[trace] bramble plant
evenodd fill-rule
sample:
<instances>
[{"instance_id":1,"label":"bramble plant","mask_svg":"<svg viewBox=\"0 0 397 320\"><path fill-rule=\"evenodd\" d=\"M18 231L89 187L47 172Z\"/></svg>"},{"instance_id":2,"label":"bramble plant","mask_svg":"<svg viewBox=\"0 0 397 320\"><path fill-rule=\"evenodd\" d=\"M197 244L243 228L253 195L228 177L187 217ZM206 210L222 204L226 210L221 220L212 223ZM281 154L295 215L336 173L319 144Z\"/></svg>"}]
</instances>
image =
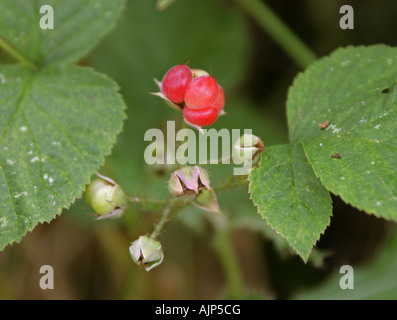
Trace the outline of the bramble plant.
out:
<instances>
[{"instance_id":1,"label":"bramble plant","mask_svg":"<svg viewBox=\"0 0 397 320\"><path fill-rule=\"evenodd\" d=\"M304 70L293 81L286 98L289 138L286 144L265 146L263 137L245 134L232 143L233 157L251 165L244 175L227 174L223 182L211 177L223 163L210 167L193 163L172 165L167 163L151 165L151 169L165 173L165 180L160 183L148 174L149 185L161 190L159 198L147 194L139 195L140 189L123 188L123 170L103 168L105 156L109 155L126 118L126 106L115 81L91 68L77 64L115 24L125 4L122 0L87 0L80 6L81 0L47 1L59 15L53 31L39 29L40 14L37 8L38 1L1 0L0 21L0 47L10 63L0 64L0 250L20 240L38 224L51 221L85 192L85 200L95 213L94 219L117 218L133 213L127 209L133 202L143 208L153 208L162 215L150 234L142 235L129 248L132 260L147 271L159 266L166 257L159 239L165 224L186 208L194 206L202 210L215 230L214 243L230 281L232 295L238 298L241 285L236 278L236 264L231 253L228 232L232 222L219 197L225 189L244 187L258 212L253 218L257 227L262 228L262 218L306 263L317 242L330 224L333 207L331 194L337 195L345 202L365 212L387 220L397 221L397 49L383 44L341 48L318 60L287 28L280 27L278 20L264 29L275 37L274 28L280 28L285 36L277 40L284 47L283 39L290 39L296 50L284 48ZM187 64L161 65L165 72L161 82L156 80L159 91L154 93L175 109L156 123L165 124L166 120L184 118L184 124L195 128L198 136L204 133L202 128L221 123L219 116L236 117L229 105L229 84L218 83L216 65L211 72L190 68ZM237 0L237 4L257 20L270 12L256 0ZM153 105L144 105L149 111L134 111L137 119L159 112L164 115L154 98ZM142 171L143 164L124 159L133 170ZM158 8L165 9L174 1L158 1ZM158 155L167 148L163 144L154 150ZM135 140L143 140L143 136L135 136ZM109 178L97 171L105 171Z\"/></svg>"}]
</instances>

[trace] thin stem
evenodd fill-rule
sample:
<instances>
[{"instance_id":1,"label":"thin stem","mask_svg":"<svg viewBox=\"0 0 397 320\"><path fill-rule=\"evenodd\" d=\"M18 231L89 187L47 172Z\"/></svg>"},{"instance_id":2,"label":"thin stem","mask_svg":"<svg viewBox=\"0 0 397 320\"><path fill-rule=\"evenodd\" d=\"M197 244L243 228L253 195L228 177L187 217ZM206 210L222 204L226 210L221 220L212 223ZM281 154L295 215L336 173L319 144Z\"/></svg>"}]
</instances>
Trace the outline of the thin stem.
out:
<instances>
[{"instance_id":1,"label":"thin stem","mask_svg":"<svg viewBox=\"0 0 397 320\"><path fill-rule=\"evenodd\" d=\"M169 203L165 208L159 221L151 235L150 238L154 240L157 238L163 227L167 221L169 217L171 210L171 203Z\"/></svg>"},{"instance_id":2,"label":"thin stem","mask_svg":"<svg viewBox=\"0 0 397 320\"><path fill-rule=\"evenodd\" d=\"M234 175L232 176L230 176L227 181L221 183L213 187L214 191L217 192L225 189L229 189L240 186L245 185L247 185L249 182L246 177L247 176Z\"/></svg>"},{"instance_id":3,"label":"thin stem","mask_svg":"<svg viewBox=\"0 0 397 320\"><path fill-rule=\"evenodd\" d=\"M4 39L0 37L0 47L5 51L8 53L18 61L23 64L27 66L36 70L40 69L39 68L39 67L29 60L22 55L7 42Z\"/></svg>"},{"instance_id":4,"label":"thin stem","mask_svg":"<svg viewBox=\"0 0 397 320\"><path fill-rule=\"evenodd\" d=\"M262 28L266 32L282 47L285 51L300 67L305 68L310 64L316 60L316 56L311 49L306 46L289 28L262 0L234 0L238 5L258 23Z\"/></svg>"},{"instance_id":5,"label":"thin stem","mask_svg":"<svg viewBox=\"0 0 397 320\"><path fill-rule=\"evenodd\" d=\"M214 235L213 242L213 247L217 254L220 263L225 275L228 286L229 293L231 299L241 299L243 295L243 282L239 264L232 246L231 235L231 231L227 228L216 230Z\"/></svg>"},{"instance_id":6,"label":"thin stem","mask_svg":"<svg viewBox=\"0 0 397 320\"><path fill-rule=\"evenodd\" d=\"M170 202L169 201L168 199L155 199L143 197L128 197L129 201L133 203L137 203L145 207L155 208L162 207L163 207Z\"/></svg>"}]
</instances>

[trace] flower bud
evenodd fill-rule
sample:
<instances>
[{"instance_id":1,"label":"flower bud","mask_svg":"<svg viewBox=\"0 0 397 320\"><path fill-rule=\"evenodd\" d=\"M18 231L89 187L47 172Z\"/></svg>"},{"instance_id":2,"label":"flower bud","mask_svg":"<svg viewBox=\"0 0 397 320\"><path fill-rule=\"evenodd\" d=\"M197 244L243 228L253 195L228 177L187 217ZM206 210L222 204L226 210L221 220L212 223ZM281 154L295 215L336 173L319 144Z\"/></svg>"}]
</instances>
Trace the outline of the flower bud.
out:
<instances>
[{"instance_id":1,"label":"flower bud","mask_svg":"<svg viewBox=\"0 0 397 320\"><path fill-rule=\"evenodd\" d=\"M139 265L143 264L146 271L149 271L162 263L164 256L162 249L161 243L160 242L145 236L141 236L138 240L134 241L131 245L129 249L132 260Z\"/></svg>"},{"instance_id":2,"label":"flower bud","mask_svg":"<svg viewBox=\"0 0 397 320\"><path fill-rule=\"evenodd\" d=\"M171 175L168 186L170 193L174 196L182 197L192 195L197 195L201 189L205 188L209 189L210 182L208 174L205 169L198 166L190 167L192 166L186 166L182 168L173 172Z\"/></svg>"},{"instance_id":3,"label":"flower bud","mask_svg":"<svg viewBox=\"0 0 397 320\"><path fill-rule=\"evenodd\" d=\"M204 210L212 212L220 212L215 192L211 188L208 174L206 170L198 166L190 167L192 166L186 166L172 173L170 178L168 187L171 194L174 196L187 199L188 201L192 201L192 204Z\"/></svg>"},{"instance_id":4,"label":"flower bud","mask_svg":"<svg viewBox=\"0 0 397 320\"><path fill-rule=\"evenodd\" d=\"M215 192L211 189L204 189L200 191L200 192L195 198L192 203L196 206L206 211L218 213L220 212L220 210L219 206Z\"/></svg>"},{"instance_id":5,"label":"flower bud","mask_svg":"<svg viewBox=\"0 0 397 320\"><path fill-rule=\"evenodd\" d=\"M110 217L115 218L120 216L123 212L127 204L127 200L126 196L120 186L116 184L113 180L98 174L99 178L92 181L86 190L85 197L86 203L91 206L92 206L99 219L110 218Z\"/></svg>"},{"instance_id":6,"label":"flower bud","mask_svg":"<svg viewBox=\"0 0 397 320\"><path fill-rule=\"evenodd\" d=\"M234 143L233 150L233 159L238 163L245 164L251 162L252 165L256 165L259 161L261 153L265 150L264 144L260 138L256 136L249 134L244 134Z\"/></svg>"}]
</instances>

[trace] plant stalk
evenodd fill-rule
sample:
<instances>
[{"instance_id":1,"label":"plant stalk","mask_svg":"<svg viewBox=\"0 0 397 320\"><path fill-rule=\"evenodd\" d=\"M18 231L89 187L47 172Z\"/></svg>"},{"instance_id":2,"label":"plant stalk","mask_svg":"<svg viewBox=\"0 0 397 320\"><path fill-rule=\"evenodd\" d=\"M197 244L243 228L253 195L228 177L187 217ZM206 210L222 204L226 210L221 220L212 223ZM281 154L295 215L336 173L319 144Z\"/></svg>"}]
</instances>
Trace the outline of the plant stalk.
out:
<instances>
[{"instance_id":1,"label":"plant stalk","mask_svg":"<svg viewBox=\"0 0 397 320\"><path fill-rule=\"evenodd\" d=\"M226 227L221 229L216 229L213 238L213 246L225 275L230 297L230 299L237 300L242 299L243 295L243 282L240 267L237 258L233 249L231 238L231 233L230 229Z\"/></svg>"},{"instance_id":2,"label":"plant stalk","mask_svg":"<svg viewBox=\"0 0 397 320\"><path fill-rule=\"evenodd\" d=\"M271 36L297 64L304 69L317 59L316 56L309 47L307 47L301 39L297 37L285 23L261 0L234 0L239 6L261 26L263 30Z\"/></svg>"},{"instance_id":3,"label":"plant stalk","mask_svg":"<svg viewBox=\"0 0 397 320\"><path fill-rule=\"evenodd\" d=\"M160 233L165 224L168 220L169 216L171 212L171 204L169 203L164 209L161 217L150 237L151 239L156 240L156 239Z\"/></svg>"}]
</instances>

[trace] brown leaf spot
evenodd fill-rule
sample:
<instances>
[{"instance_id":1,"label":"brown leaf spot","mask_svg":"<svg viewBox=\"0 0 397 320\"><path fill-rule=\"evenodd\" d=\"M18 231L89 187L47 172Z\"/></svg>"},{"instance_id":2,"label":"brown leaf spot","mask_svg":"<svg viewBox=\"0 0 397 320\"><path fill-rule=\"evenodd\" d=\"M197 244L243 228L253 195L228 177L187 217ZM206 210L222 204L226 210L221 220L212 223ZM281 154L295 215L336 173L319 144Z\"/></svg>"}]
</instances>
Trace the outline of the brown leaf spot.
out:
<instances>
[{"instance_id":1,"label":"brown leaf spot","mask_svg":"<svg viewBox=\"0 0 397 320\"><path fill-rule=\"evenodd\" d=\"M321 129L326 129L329 125L330 124L329 120L326 120L325 122L318 124L320 130Z\"/></svg>"}]
</instances>

